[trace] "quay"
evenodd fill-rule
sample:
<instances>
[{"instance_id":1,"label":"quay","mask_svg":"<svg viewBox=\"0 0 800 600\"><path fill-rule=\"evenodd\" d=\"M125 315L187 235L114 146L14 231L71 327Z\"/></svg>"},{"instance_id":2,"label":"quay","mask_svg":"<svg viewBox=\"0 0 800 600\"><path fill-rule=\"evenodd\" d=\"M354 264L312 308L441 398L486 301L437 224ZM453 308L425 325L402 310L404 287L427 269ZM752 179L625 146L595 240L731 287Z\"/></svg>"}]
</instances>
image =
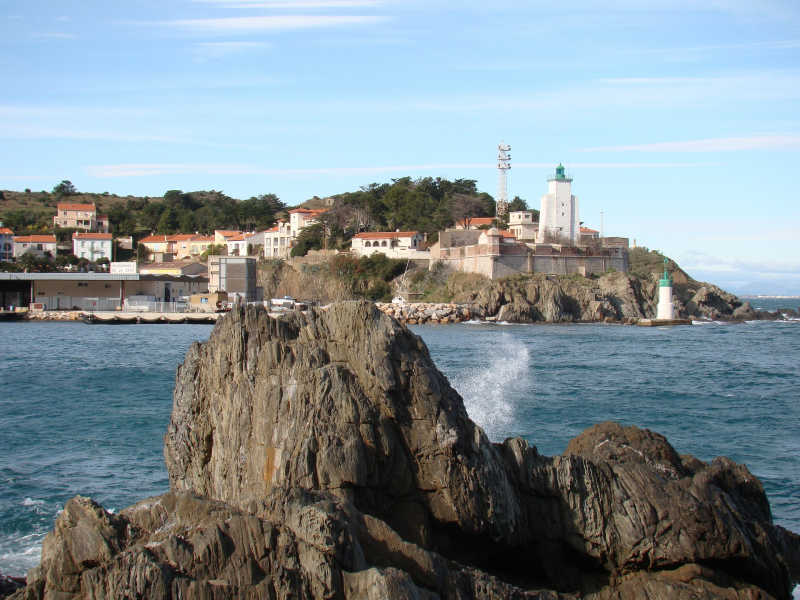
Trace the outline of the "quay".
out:
<instances>
[{"instance_id":1,"label":"quay","mask_svg":"<svg viewBox=\"0 0 800 600\"><path fill-rule=\"evenodd\" d=\"M681 325L692 325L692 319L659 319L639 319L637 323L638 326L647 327L666 326Z\"/></svg>"}]
</instances>

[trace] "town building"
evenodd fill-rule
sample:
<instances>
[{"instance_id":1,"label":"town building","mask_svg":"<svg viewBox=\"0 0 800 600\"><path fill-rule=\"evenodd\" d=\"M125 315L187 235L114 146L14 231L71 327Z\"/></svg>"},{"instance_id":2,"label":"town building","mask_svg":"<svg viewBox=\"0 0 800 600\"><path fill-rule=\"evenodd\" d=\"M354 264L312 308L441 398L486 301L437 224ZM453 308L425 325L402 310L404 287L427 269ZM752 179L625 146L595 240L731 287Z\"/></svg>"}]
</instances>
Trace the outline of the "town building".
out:
<instances>
[{"instance_id":1,"label":"town building","mask_svg":"<svg viewBox=\"0 0 800 600\"><path fill-rule=\"evenodd\" d=\"M267 259L286 259L290 257L292 245L291 226L289 222L283 220L279 220L276 226L263 232L264 236L263 256Z\"/></svg>"},{"instance_id":2,"label":"town building","mask_svg":"<svg viewBox=\"0 0 800 600\"><path fill-rule=\"evenodd\" d=\"M422 248L424 238L418 231L405 232L395 231L393 232L364 232L356 234L352 239L351 246L351 253L356 256L367 256L374 253L381 253L390 258L403 258L430 259L430 253Z\"/></svg>"},{"instance_id":3,"label":"town building","mask_svg":"<svg viewBox=\"0 0 800 600\"><path fill-rule=\"evenodd\" d=\"M517 240L525 240L534 241L539 227L538 223L534 221L532 211L514 211L509 213L509 231L514 235Z\"/></svg>"},{"instance_id":4,"label":"town building","mask_svg":"<svg viewBox=\"0 0 800 600\"><path fill-rule=\"evenodd\" d=\"M237 298L243 302L254 302L263 300L263 289L256 287L256 258L233 256L221 256L213 255L208 257L208 291L212 293L220 291L228 292L229 301L234 302Z\"/></svg>"},{"instance_id":5,"label":"town building","mask_svg":"<svg viewBox=\"0 0 800 600\"><path fill-rule=\"evenodd\" d=\"M225 230L215 230L214 235L214 245L220 245L225 246L228 240L229 239L240 235L244 232L241 231Z\"/></svg>"},{"instance_id":6,"label":"town building","mask_svg":"<svg viewBox=\"0 0 800 600\"><path fill-rule=\"evenodd\" d=\"M582 242L584 242L599 239L599 231L584 227L580 227L580 237Z\"/></svg>"},{"instance_id":7,"label":"town building","mask_svg":"<svg viewBox=\"0 0 800 600\"><path fill-rule=\"evenodd\" d=\"M83 204L59 203L57 206L57 213L53 219L54 227L82 229L87 231L103 233L109 233L109 220L107 215L97 215L95 204Z\"/></svg>"},{"instance_id":8,"label":"town building","mask_svg":"<svg viewBox=\"0 0 800 600\"><path fill-rule=\"evenodd\" d=\"M95 262L102 258L113 260L113 243L112 234L108 233L79 233L73 233L73 252L77 257L86 259L91 262Z\"/></svg>"},{"instance_id":9,"label":"town building","mask_svg":"<svg viewBox=\"0 0 800 600\"><path fill-rule=\"evenodd\" d=\"M315 209L297 208L289 211L289 235L295 240L302 229L311 225L318 223L320 215L329 209Z\"/></svg>"},{"instance_id":10,"label":"town building","mask_svg":"<svg viewBox=\"0 0 800 600\"><path fill-rule=\"evenodd\" d=\"M229 256L249 256L248 247L251 247L252 254L258 256L261 254L261 250L264 246L266 237L265 232L251 233L245 232L239 235L229 238L226 242L227 250Z\"/></svg>"},{"instance_id":11,"label":"town building","mask_svg":"<svg viewBox=\"0 0 800 600\"><path fill-rule=\"evenodd\" d=\"M154 234L141 239L138 243L144 246L152 253L169 253L170 244L167 235L156 235Z\"/></svg>"},{"instance_id":12,"label":"town building","mask_svg":"<svg viewBox=\"0 0 800 600\"><path fill-rule=\"evenodd\" d=\"M152 263L140 266L138 272L145 275L170 275L174 276L189 275L207 275L207 266L200 262L177 261L175 262L166 262Z\"/></svg>"},{"instance_id":13,"label":"town building","mask_svg":"<svg viewBox=\"0 0 800 600\"><path fill-rule=\"evenodd\" d=\"M101 273L0 273L0 304L6 311L13 307L28 307L32 303L42 304L45 310L115 310L121 308L129 296L144 296L154 298L159 302L167 302L182 296L208 292L208 279L202 275L189 275L177 276L134 273L123 274Z\"/></svg>"},{"instance_id":14,"label":"town building","mask_svg":"<svg viewBox=\"0 0 800 600\"><path fill-rule=\"evenodd\" d=\"M14 257L14 235L11 229L2 226L2 222L0 222L0 261L11 261Z\"/></svg>"},{"instance_id":15,"label":"town building","mask_svg":"<svg viewBox=\"0 0 800 600\"><path fill-rule=\"evenodd\" d=\"M471 229L475 230L483 228L488 228L494 225L495 218L491 217L475 217L462 220L455 224L455 229Z\"/></svg>"},{"instance_id":16,"label":"town building","mask_svg":"<svg viewBox=\"0 0 800 600\"><path fill-rule=\"evenodd\" d=\"M55 258L57 251L57 241L55 235L33 235L29 236L18 236L14 237L14 257L17 261L24 253L30 253L37 257L43 257L47 251Z\"/></svg>"},{"instance_id":17,"label":"town building","mask_svg":"<svg viewBox=\"0 0 800 600\"><path fill-rule=\"evenodd\" d=\"M561 241L576 244L580 242L580 227L578 198L571 193L572 176L565 173L563 165L559 164L554 175L548 176L549 193L541 198L540 218L536 241L540 243L552 242L557 243Z\"/></svg>"},{"instance_id":18,"label":"town building","mask_svg":"<svg viewBox=\"0 0 800 600\"><path fill-rule=\"evenodd\" d=\"M209 246L215 243L215 237L202 235L197 232L194 234L177 234L166 237L167 252L173 255L176 260L186 260L195 259L201 254L207 251Z\"/></svg>"}]
</instances>

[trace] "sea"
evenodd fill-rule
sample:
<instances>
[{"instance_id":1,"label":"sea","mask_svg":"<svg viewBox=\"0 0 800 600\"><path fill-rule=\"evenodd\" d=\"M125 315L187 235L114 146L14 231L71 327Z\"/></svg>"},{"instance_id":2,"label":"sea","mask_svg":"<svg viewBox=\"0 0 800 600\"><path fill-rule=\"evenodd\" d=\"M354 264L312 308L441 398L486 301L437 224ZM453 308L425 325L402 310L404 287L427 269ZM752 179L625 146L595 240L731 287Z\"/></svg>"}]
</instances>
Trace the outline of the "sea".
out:
<instances>
[{"instance_id":1,"label":"sea","mask_svg":"<svg viewBox=\"0 0 800 600\"><path fill-rule=\"evenodd\" d=\"M762 481L772 507L774 522L800 533L800 321L732 324L710 322L688 326L650 328L604 324L532 325L472 323L412 326L427 344L435 362L463 397L469 414L494 441L520 435L546 455L562 454L569 440L594 423L611 420L663 433L680 454L692 454L705 461L723 455L746 465ZM76 495L90 496L112 511L119 511L139 500L169 490L163 455L163 439L170 417L176 369L193 340L206 341L212 329L207 325L143 325L89 326L79 322L0 322L0 573L21 576L40 562L41 543L68 499ZM769 310L800 304L800 300L752 299L753 307Z\"/></svg>"}]
</instances>

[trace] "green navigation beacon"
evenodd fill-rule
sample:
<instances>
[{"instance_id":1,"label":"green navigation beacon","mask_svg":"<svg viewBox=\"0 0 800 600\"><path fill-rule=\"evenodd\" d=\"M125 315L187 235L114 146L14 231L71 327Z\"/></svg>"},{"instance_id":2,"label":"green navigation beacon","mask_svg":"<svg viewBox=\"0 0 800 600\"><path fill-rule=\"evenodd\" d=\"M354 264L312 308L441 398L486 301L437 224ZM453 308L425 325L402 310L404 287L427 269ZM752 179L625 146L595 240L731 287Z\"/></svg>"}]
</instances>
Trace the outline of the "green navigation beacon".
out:
<instances>
[{"instance_id":1,"label":"green navigation beacon","mask_svg":"<svg viewBox=\"0 0 800 600\"><path fill-rule=\"evenodd\" d=\"M663 262L664 262L664 273L662 277L659 282L660 287L673 287L673 280L671 276L667 270L668 259L666 257Z\"/></svg>"}]
</instances>

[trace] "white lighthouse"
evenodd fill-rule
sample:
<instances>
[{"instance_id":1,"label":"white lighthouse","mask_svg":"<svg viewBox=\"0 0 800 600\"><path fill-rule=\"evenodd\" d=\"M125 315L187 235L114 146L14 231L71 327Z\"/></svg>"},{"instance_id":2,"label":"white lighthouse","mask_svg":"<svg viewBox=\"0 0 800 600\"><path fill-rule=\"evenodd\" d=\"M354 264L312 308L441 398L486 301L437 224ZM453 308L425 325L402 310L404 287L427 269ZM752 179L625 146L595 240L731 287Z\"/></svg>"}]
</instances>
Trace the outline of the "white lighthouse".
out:
<instances>
[{"instance_id":1,"label":"white lighthouse","mask_svg":"<svg viewBox=\"0 0 800 600\"><path fill-rule=\"evenodd\" d=\"M670 320L674 319L673 290L673 280L667 270L668 259L664 258L664 273L662 277L659 281L659 301L657 307L657 319L662 320Z\"/></svg>"},{"instance_id":2,"label":"white lighthouse","mask_svg":"<svg viewBox=\"0 0 800 600\"><path fill-rule=\"evenodd\" d=\"M548 176L549 188L549 193L541 198L541 204L539 228L536 241L543 244L548 238L555 240L561 239L577 244L580 240L580 227L578 203L578 198L571 194L571 175L566 175L563 165L559 164L554 175Z\"/></svg>"}]
</instances>

